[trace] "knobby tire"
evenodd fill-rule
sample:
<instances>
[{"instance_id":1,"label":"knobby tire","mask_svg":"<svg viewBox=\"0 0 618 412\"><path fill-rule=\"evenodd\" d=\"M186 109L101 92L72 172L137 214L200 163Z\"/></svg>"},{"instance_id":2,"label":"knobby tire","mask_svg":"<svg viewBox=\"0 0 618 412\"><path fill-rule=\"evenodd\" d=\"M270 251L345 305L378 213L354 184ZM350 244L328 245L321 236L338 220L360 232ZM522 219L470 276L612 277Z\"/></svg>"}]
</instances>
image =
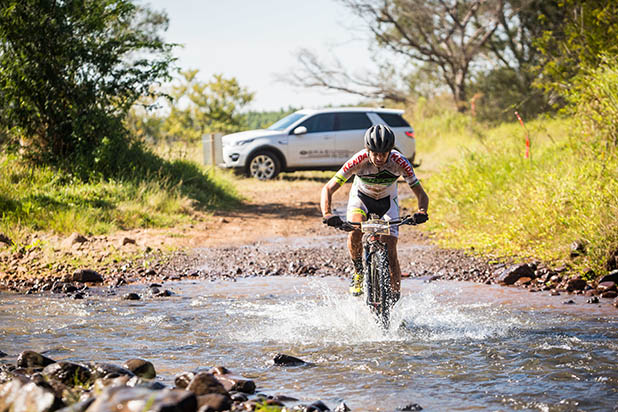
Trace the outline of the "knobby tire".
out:
<instances>
[{"instance_id":1,"label":"knobby tire","mask_svg":"<svg viewBox=\"0 0 618 412\"><path fill-rule=\"evenodd\" d=\"M388 253L386 245L367 245L365 252L365 268L364 285L366 296L366 303L378 317L384 327L388 328L389 323L391 298L390 297L390 269L388 259Z\"/></svg>"}]
</instances>

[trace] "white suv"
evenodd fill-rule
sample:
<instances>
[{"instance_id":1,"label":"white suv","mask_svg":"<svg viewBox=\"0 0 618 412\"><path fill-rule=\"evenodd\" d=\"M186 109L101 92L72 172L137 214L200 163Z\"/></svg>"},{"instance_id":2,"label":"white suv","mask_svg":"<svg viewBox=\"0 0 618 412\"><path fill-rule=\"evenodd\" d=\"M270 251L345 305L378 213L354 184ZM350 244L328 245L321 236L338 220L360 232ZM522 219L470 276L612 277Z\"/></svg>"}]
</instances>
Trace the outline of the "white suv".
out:
<instances>
[{"instance_id":1,"label":"white suv","mask_svg":"<svg viewBox=\"0 0 618 412\"><path fill-rule=\"evenodd\" d=\"M316 110L301 110L293 113L278 121L267 129L246 131L222 136L223 167L239 169L249 175L262 180L274 178L280 171L309 170L336 170L355 153L363 149L363 137L366 130L374 124L386 124L394 131L396 138L395 149L401 152L412 162L415 156L415 142L413 129L402 117L403 110L368 108L331 108Z\"/></svg>"}]
</instances>

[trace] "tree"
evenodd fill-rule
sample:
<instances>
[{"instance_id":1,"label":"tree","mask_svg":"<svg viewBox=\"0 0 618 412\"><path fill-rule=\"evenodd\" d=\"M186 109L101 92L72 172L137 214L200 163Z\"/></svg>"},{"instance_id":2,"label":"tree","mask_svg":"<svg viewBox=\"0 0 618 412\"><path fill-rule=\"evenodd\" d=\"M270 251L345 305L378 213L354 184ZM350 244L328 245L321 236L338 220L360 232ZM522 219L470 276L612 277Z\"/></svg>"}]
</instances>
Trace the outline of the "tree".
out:
<instances>
[{"instance_id":1,"label":"tree","mask_svg":"<svg viewBox=\"0 0 618 412\"><path fill-rule=\"evenodd\" d=\"M283 80L302 87L320 87L361 96L370 99L383 99L401 103L406 102L409 96L408 89L397 81L399 77L389 65L378 65L378 72L350 73L336 57L332 64L321 61L317 55L308 49L302 48L296 53L300 68L283 76Z\"/></svg>"},{"instance_id":2,"label":"tree","mask_svg":"<svg viewBox=\"0 0 618 412\"><path fill-rule=\"evenodd\" d=\"M64 165L76 162L94 168L103 157L102 151L127 138L121 120L133 104L140 96L153 94L153 85L168 78L172 62L171 51L174 45L165 43L157 33L167 28L167 16L135 5L129 0L3 0L0 4L0 120L3 126L11 130L12 138L28 142L28 156L51 164Z\"/></svg>"},{"instance_id":3,"label":"tree","mask_svg":"<svg viewBox=\"0 0 618 412\"><path fill-rule=\"evenodd\" d=\"M561 0L556 3L562 14L562 22L544 31L542 35L535 44L543 54L543 76L541 83L547 91L563 95L569 94L573 78L580 73L595 69L606 60L618 55L618 3L614 1L596 0Z\"/></svg>"},{"instance_id":4,"label":"tree","mask_svg":"<svg viewBox=\"0 0 618 412\"><path fill-rule=\"evenodd\" d=\"M164 121L163 125L164 133L169 138L188 141L195 141L200 139L204 133L213 132L236 132L246 126L246 116L240 112L253 98L253 94L239 84L235 78L226 78L219 74L215 74L210 82L204 82L197 80L198 70L188 70L181 73L181 83L173 86L169 94L173 98L169 116Z\"/></svg>"},{"instance_id":5,"label":"tree","mask_svg":"<svg viewBox=\"0 0 618 412\"><path fill-rule=\"evenodd\" d=\"M422 0L341 0L345 5L363 19L379 45L409 59L411 69L423 64L428 65L438 72L442 80L448 87L460 111L465 111L468 97L468 84L473 62L482 57L486 44L500 24L500 17L504 12L504 0L487 1L483 0ZM347 80L349 84L363 85L364 80L356 81L352 76L341 74L333 77L333 70L309 59L303 62L301 58L307 85L318 85L324 87L344 89L337 80ZM392 93L393 100L400 100L401 94ZM376 84L369 81L368 86Z\"/></svg>"},{"instance_id":6,"label":"tree","mask_svg":"<svg viewBox=\"0 0 618 412\"><path fill-rule=\"evenodd\" d=\"M486 53L492 64L487 70L480 71L476 74L474 83L471 87L480 99L477 112L483 118L493 120L512 120L514 110L520 113L527 119L551 109L549 96L543 94L542 90L533 87L541 72L542 56L534 41L546 32L562 24L562 14L555 1L537 0L507 0L498 17L499 25L487 42Z\"/></svg>"}]
</instances>

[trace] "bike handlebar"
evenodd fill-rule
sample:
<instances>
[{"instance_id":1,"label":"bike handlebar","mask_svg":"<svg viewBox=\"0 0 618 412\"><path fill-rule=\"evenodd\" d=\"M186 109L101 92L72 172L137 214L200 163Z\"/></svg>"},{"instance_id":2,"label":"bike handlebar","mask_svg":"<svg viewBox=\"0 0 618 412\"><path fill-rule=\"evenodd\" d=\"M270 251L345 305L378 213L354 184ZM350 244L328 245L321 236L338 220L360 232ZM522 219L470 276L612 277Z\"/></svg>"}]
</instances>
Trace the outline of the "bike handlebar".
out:
<instances>
[{"instance_id":1,"label":"bike handlebar","mask_svg":"<svg viewBox=\"0 0 618 412\"><path fill-rule=\"evenodd\" d=\"M385 222L390 227L395 226L406 225L418 225L411 214L406 216L400 217ZM344 221L340 228L341 230L351 231L357 229L355 228L360 226L368 221L362 222L356 222Z\"/></svg>"}]
</instances>

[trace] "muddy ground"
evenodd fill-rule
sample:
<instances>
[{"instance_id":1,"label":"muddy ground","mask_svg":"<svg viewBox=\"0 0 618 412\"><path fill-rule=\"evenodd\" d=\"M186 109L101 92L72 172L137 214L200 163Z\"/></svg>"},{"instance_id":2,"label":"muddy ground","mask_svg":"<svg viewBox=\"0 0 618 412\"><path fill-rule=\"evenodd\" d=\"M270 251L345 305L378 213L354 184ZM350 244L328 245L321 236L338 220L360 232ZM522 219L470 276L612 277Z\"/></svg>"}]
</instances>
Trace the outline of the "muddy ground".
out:
<instances>
[{"instance_id":1,"label":"muddy ground","mask_svg":"<svg viewBox=\"0 0 618 412\"><path fill-rule=\"evenodd\" d=\"M250 179L240 180L239 190L246 200L242 207L209 215L196 215L192 224L170 229L133 230L106 236L86 236L77 234L67 237L41 235L30 244L45 245L18 250L0 243L0 288L25 293L35 293L48 290L75 290L66 284L100 281L111 286L137 282L160 282L172 279L286 275L305 276L349 276L351 268L345 244L347 234L322 225L319 207L320 190L325 180L291 176L272 182L262 182ZM467 280L486 283L505 283L527 288L533 292L586 294L592 297L607 293L605 302L614 297L615 291L597 290L597 285L571 279L571 275L560 268L552 268L539 262L530 262L522 268L507 261L489 263L487 259L471 256L462 251L437 248L422 228L405 226L400 230L399 253L403 276L424 276L428 279L446 279ZM346 185L335 194L334 205L340 212L344 210L350 185ZM75 271L74 259L89 261L86 273ZM399 194L409 194L410 190L402 186ZM402 214L414 212L403 208ZM506 272L515 270L516 274L511 276Z\"/></svg>"}]
</instances>

